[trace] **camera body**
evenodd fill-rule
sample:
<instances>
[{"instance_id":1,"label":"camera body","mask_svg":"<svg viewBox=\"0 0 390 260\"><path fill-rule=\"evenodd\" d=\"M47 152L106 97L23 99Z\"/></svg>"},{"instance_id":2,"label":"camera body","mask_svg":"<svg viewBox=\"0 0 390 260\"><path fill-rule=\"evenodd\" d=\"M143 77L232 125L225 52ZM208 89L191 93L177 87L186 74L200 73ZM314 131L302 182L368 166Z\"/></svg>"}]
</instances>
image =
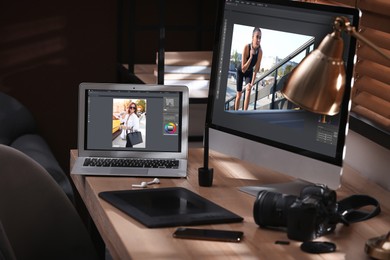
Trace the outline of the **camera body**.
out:
<instances>
[{"instance_id":1,"label":"camera body","mask_svg":"<svg viewBox=\"0 0 390 260\"><path fill-rule=\"evenodd\" d=\"M255 221L260 227L275 228L286 228L288 237L290 239L301 241L309 241L334 230L337 223L339 222L338 207L335 191L332 190L323 185L310 185L303 188L299 197L295 196L272 192L263 190L258 193L254 206L253 212Z\"/></svg>"}]
</instances>

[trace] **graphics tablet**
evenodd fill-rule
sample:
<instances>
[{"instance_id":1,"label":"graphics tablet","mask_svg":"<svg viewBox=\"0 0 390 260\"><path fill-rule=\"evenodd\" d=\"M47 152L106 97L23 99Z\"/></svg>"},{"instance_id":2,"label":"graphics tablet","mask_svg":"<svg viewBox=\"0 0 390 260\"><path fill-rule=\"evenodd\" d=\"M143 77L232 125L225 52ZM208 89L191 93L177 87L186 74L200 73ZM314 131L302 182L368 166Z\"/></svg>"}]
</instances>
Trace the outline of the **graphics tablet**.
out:
<instances>
[{"instance_id":1,"label":"graphics tablet","mask_svg":"<svg viewBox=\"0 0 390 260\"><path fill-rule=\"evenodd\" d=\"M242 222L243 218L185 188L177 187L162 188L135 190L109 191L99 193L99 197L105 200L146 226L150 228L179 226L188 225L214 224L223 223Z\"/></svg>"}]
</instances>

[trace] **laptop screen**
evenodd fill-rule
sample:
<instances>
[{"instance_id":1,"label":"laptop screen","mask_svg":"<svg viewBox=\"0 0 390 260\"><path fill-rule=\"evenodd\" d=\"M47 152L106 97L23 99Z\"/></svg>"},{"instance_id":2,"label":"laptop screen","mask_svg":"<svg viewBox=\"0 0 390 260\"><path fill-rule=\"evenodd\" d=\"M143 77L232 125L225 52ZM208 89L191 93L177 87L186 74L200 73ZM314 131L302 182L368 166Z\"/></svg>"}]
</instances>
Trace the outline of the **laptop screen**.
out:
<instances>
[{"instance_id":1,"label":"laptop screen","mask_svg":"<svg viewBox=\"0 0 390 260\"><path fill-rule=\"evenodd\" d=\"M129 156L128 151L144 153L148 152L181 153L187 149L183 145L187 138L187 113L186 109L188 105L185 97L187 88L178 86L171 87L154 85L154 86L147 85L83 83L80 87L79 149L86 151L96 151L105 154L120 156L121 152L126 152L126 156ZM127 135L132 132L137 132L141 139L139 143L129 146Z\"/></svg>"}]
</instances>

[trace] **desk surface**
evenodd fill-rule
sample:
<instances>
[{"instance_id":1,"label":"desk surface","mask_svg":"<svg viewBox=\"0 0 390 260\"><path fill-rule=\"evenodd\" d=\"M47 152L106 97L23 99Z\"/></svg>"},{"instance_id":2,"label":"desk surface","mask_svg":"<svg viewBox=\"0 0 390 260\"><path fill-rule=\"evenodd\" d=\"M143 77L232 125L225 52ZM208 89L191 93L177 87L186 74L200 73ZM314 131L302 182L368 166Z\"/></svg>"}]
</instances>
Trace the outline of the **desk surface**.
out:
<instances>
[{"instance_id":1,"label":"desk surface","mask_svg":"<svg viewBox=\"0 0 390 260\"><path fill-rule=\"evenodd\" d=\"M202 166L203 150L199 148L190 148L189 153L188 177L184 179L161 179L161 183L153 187L166 187L179 186L189 189L234 212L245 219L242 223L196 226L201 228L239 230L244 232L244 240L239 243L216 242L206 241L177 239L173 238L172 234L176 228L169 228L149 229L115 208L108 203L97 197L100 191L132 189L131 185L143 181L148 181L152 178L104 177L85 177L77 175L70 175L73 181L110 252L114 259L204 259L211 258L216 259L223 258L281 259L368 259L364 251L364 246L367 239L386 234L390 229L390 192L369 181L347 166L345 168L341 188L337 191L339 199L352 194L368 194L379 200L382 208L382 213L373 219L346 227L339 224L334 233L318 238L319 241L331 241L337 244L337 251L331 254L313 255L302 252L299 247L301 243L296 241L290 241L290 245L276 245L275 240L288 240L286 233L259 228L253 220L252 210L255 198L238 190L239 186L256 185L288 181L289 177L268 171L257 166L237 160L215 152L210 152L210 167L214 167L214 180L213 187L199 187L197 178L198 168ZM77 150L71 150L71 167L77 152Z\"/></svg>"}]
</instances>

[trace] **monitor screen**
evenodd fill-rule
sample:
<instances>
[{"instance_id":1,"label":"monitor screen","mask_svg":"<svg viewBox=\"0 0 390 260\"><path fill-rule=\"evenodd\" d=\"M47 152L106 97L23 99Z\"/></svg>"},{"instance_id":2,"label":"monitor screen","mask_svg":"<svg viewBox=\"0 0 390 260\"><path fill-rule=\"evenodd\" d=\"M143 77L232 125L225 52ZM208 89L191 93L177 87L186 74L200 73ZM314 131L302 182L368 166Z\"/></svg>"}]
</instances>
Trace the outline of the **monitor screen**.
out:
<instances>
[{"instance_id":1,"label":"monitor screen","mask_svg":"<svg viewBox=\"0 0 390 260\"><path fill-rule=\"evenodd\" d=\"M317 48L325 36L333 31L333 22L336 17L341 16L347 17L353 26L358 26L359 14L356 9L290 1L271 1L263 0L243 1L227 0L220 4L217 26L209 98L207 123L210 128L210 148L222 151L245 160L253 161L263 166L307 181L326 184L334 188L339 186L348 118L350 93L353 71L356 41L343 32L344 47L343 58L346 71L346 88L340 112L333 116L326 116L306 111L286 99L280 91L294 68L312 51Z\"/></svg>"}]
</instances>

